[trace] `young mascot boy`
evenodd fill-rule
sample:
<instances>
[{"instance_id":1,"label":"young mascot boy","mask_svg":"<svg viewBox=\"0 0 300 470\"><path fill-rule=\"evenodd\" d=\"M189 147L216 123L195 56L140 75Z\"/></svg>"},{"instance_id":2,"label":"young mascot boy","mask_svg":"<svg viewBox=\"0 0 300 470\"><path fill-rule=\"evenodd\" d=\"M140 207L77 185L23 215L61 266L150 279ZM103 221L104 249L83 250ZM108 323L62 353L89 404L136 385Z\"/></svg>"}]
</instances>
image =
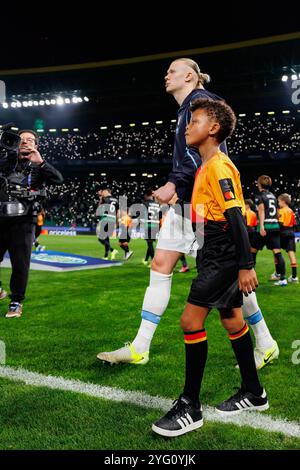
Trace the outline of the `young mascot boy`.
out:
<instances>
[{"instance_id":1,"label":"young mascot boy","mask_svg":"<svg viewBox=\"0 0 300 470\"><path fill-rule=\"evenodd\" d=\"M218 147L234 130L236 119L232 110L225 102L199 99L191 105L192 117L186 131L187 145L197 147L202 157L202 165L196 175L192 199L192 217L197 234L197 221L204 220L204 244L202 249L198 251L197 263L198 275L193 281L187 303L181 318L181 325L184 335L186 362L186 374L183 392L168 413L152 425L152 430L160 435L172 437L179 436L202 426L203 422L201 405L199 399L201 384L207 357L207 339L205 329L205 321L212 307L219 310L222 324L227 331L238 363L241 376L241 387L237 393L217 406L215 410L224 415L231 415L247 410L265 410L269 408L267 396L258 379L249 329L242 315L242 293L249 294L257 287L258 283L253 264L248 236L243 214L245 208L241 186L239 172L229 158Z\"/></svg>"}]
</instances>

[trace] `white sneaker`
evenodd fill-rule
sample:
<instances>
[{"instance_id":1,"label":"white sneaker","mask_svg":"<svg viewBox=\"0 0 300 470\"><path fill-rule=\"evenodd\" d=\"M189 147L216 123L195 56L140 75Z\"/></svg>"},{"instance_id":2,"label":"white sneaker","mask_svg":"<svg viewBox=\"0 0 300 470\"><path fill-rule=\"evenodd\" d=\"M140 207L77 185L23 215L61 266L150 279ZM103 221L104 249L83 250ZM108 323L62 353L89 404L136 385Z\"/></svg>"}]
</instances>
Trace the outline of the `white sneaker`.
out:
<instances>
[{"instance_id":1,"label":"white sneaker","mask_svg":"<svg viewBox=\"0 0 300 470\"><path fill-rule=\"evenodd\" d=\"M22 313L22 307L23 305L18 302L11 301L8 308L8 311L5 316L7 317L5 318L17 318L21 317Z\"/></svg>"},{"instance_id":2,"label":"white sneaker","mask_svg":"<svg viewBox=\"0 0 300 470\"><path fill-rule=\"evenodd\" d=\"M8 294L7 293L4 289L1 288L0 291L0 300L1 300L7 297Z\"/></svg>"},{"instance_id":3,"label":"white sneaker","mask_svg":"<svg viewBox=\"0 0 300 470\"><path fill-rule=\"evenodd\" d=\"M125 343L125 346L117 350L109 352L103 352L98 354L97 357L99 360L113 364L122 363L129 363L137 365L142 365L146 364L149 360L149 351L142 353L138 353L135 349L132 343Z\"/></svg>"},{"instance_id":4,"label":"white sneaker","mask_svg":"<svg viewBox=\"0 0 300 470\"><path fill-rule=\"evenodd\" d=\"M298 283L299 281L298 277L295 277L295 279L292 275L288 278L288 282L293 283Z\"/></svg>"},{"instance_id":5,"label":"white sneaker","mask_svg":"<svg viewBox=\"0 0 300 470\"><path fill-rule=\"evenodd\" d=\"M125 260L127 260L133 255L133 251L128 251L130 252L125 253Z\"/></svg>"},{"instance_id":6,"label":"white sneaker","mask_svg":"<svg viewBox=\"0 0 300 470\"><path fill-rule=\"evenodd\" d=\"M256 367L258 370L262 368L273 361L273 360L278 359L279 355L279 349L278 345L276 341L274 341L274 343L272 347L268 349L255 348L254 351L254 355Z\"/></svg>"},{"instance_id":7,"label":"white sneaker","mask_svg":"<svg viewBox=\"0 0 300 470\"><path fill-rule=\"evenodd\" d=\"M282 286L287 286L287 284L288 284L286 279L282 279L284 280L280 280L274 283L274 285L284 287Z\"/></svg>"},{"instance_id":8,"label":"white sneaker","mask_svg":"<svg viewBox=\"0 0 300 470\"><path fill-rule=\"evenodd\" d=\"M275 281L280 280L280 274L278 274L276 272L272 273L272 274L269 279L271 281Z\"/></svg>"}]
</instances>

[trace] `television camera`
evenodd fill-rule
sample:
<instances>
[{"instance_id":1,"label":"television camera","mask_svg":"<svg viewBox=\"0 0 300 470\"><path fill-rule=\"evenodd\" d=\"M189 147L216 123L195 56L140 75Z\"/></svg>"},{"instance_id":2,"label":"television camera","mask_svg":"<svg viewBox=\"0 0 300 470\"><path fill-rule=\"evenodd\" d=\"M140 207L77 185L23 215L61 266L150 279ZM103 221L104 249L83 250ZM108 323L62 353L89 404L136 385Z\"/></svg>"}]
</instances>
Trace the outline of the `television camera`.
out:
<instances>
[{"instance_id":1,"label":"television camera","mask_svg":"<svg viewBox=\"0 0 300 470\"><path fill-rule=\"evenodd\" d=\"M18 157L18 150L20 143L20 137L17 133L7 130L12 124L8 124L0 128L0 217L12 217L26 215L35 216L41 209L40 200L46 197L46 193L45 189L37 190L30 189L30 184L32 168L31 162L27 160L21 170L17 169Z\"/></svg>"}]
</instances>

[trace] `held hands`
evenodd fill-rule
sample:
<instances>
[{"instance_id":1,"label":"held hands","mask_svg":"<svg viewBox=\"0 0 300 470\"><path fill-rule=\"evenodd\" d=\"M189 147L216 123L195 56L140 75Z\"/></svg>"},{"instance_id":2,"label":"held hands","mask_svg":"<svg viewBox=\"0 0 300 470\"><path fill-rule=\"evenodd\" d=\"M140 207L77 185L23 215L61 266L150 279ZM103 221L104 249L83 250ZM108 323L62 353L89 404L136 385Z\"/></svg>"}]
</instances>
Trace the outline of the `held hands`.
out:
<instances>
[{"instance_id":1,"label":"held hands","mask_svg":"<svg viewBox=\"0 0 300 470\"><path fill-rule=\"evenodd\" d=\"M238 278L239 286L239 290L240 290L247 296L253 292L258 286L258 282L255 270L252 268L251 270L243 269L239 270Z\"/></svg>"},{"instance_id":2,"label":"held hands","mask_svg":"<svg viewBox=\"0 0 300 470\"><path fill-rule=\"evenodd\" d=\"M176 188L174 184L175 183L167 182L166 184L155 191L153 193L154 197L156 198L159 203L167 203L172 199L176 192Z\"/></svg>"},{"instance_id":3,"label":"held hands","mask_svg":"<svg viewBox=\"0 0 300 470\"><path fill-rule=\"evenodd\" d=\"M178 196L176 192L173 197L168 202L169 205L175 205L178 199Z\"/></svg>"}]
</instances>

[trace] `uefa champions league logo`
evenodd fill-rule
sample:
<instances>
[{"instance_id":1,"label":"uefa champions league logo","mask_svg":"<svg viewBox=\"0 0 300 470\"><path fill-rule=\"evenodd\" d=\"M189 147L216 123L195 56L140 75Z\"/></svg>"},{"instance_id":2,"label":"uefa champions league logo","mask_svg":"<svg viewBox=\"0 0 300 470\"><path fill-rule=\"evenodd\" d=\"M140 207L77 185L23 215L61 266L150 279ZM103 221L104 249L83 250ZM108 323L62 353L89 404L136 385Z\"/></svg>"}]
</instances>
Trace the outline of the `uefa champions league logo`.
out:
<instances>
[{"instance_id":1,"label":"uefa champions league logo","mask_svg":"<svg viewBox=\"0 0 300 470\"><path fill-rule=\"evenodd\" d=\"M45 253L40 253L38 254L32 254L32 260L35 261L35 260L50 263L72 264L83 265L87 264L87 260L80 258L79 258L72 256L67 256L53 255Z\"/></svg>"}]
</instances>

